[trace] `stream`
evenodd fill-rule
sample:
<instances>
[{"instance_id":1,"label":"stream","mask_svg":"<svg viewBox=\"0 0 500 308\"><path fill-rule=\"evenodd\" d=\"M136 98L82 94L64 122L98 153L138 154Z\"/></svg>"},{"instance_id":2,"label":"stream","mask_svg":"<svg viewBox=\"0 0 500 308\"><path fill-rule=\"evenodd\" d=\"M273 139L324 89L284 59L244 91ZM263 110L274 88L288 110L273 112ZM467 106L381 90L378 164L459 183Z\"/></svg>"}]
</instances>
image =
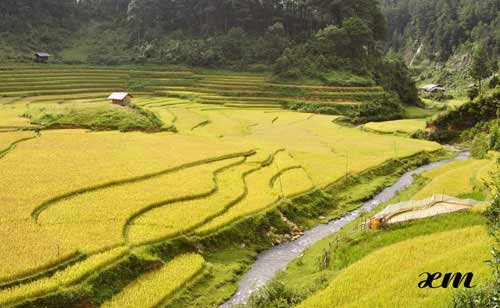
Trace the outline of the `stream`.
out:
<instances>
[{"instance_id":1,"label":"stream","mask_svg":"<svg viewBox=\"0 0 500 308\"><path fill-rule=\"evenodd\" d=\"M222 308L228 308L238 304L246 304L251 294L267 284L279 271L285 270L288 264L303 253L305 249L328 236L341 230L344 226L358 218L362 213L369 212L381 203L388 201L399 192L402 191L412 184L414 180L413 176L436 168L454 161L463 160L470 157L470 152L459 152L456 157L428 164L407 172L402 175L396 183L391 186L386 188L370 200L364 203L361 207L346 214L342 217L320 225L308 230L298 240L283 243L275 246L261 253L251 268L244 276L240 282L238 291L226 302L219 307Z\"/></svg>"}]
</instances>

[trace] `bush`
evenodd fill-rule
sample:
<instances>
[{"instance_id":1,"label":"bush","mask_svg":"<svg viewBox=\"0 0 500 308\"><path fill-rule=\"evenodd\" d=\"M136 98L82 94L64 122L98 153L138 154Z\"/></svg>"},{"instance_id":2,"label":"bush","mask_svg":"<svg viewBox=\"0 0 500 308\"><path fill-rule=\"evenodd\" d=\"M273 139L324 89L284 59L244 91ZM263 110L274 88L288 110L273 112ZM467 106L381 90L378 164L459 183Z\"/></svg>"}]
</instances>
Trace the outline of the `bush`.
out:
<instances>
[{"instance_id":1,"label":"bush","mask_svg":"<svg viewBox=\"0 0 500 308\"><path fill-rule=\"evenodd\" d=\"M401 57L396 55L390 55L377 65L375 76L375 80L388 91L392 91L396 93L402 103L413 105L419 105L418 91L415 83L411 76L408 68Z\"/></svg>"},{"instance_id":2,"label":"bush","mask_svg":"<svg viewBox=\"0 0 500 308\"><path fill-rule=\"evenodd\" d=\"M296 306L304 300L305 296L297 291L289 289L284 283L278 280L274 280L266 286L261 290L257 292L251 296L248 303L246 307L249 308L286 308Z\"/></svg>"},{"instance_id":3,"label":"bush","mask_svg":"<svg viewBox=\"0 0 500 308\"><path fill-rule=\"evenodd\" d=\"M474 86L472 86L468 88L467 93L468 98L472 101L477 97L479 96L479 91L478 87Z\"/></svg>"},{"instance_id":4,"label":"bush","mask_svg":"<svg viewBox=\"0 0 500 308\"><path fill-rule=\"evenodd\" d=\"M354 124L360 124L370 122L384 121L398 119L402 118L403 114L403 109L396 95L392 94L393 95L387 94L382 97L374 100L361 105L359 108L355 109L352 113L348 115L351 119Z\"/></svg>"},{"instance_id":5,"label":"bush","mask_svg":"<svg viewBox=\"0 0 500 308\"><path fill-rule=\"evenodd\" d=\"M494 89L496 87L500 85L500 77L499 79L498 75L496 75L492 77L489 83L489 85L488 85L490 89Z\"/></svg>"},{"instance_id":6,"label":"bush","mask_svg":"<svg viewBox=\"0 0 500 308\"><path fill-rule=\"evenodd\" d=\"M438 115L428 126L434 130L432 139L445 142L453 139L459 136L462 131L473 128L479 124L477 123L482 123L497 119L500 113L500 88L496 88L488 93L477 98L473 101L462 105L455 110L452 110ZM471 141L474 136L471 136L470 139Z\"/></svg>"},{"instance_id":7,"label":"bush","mask_svg":"<svg viewBox=\"0 0 500 308\"><path fill-rule=\"evenodd\" d=\"M489 295L491 291L485 288L478 288L476 289L459 292L455 294L452 300L452 307L457 308L475 308L496 307L491 305Z\"/></svg>"}]
</instances>

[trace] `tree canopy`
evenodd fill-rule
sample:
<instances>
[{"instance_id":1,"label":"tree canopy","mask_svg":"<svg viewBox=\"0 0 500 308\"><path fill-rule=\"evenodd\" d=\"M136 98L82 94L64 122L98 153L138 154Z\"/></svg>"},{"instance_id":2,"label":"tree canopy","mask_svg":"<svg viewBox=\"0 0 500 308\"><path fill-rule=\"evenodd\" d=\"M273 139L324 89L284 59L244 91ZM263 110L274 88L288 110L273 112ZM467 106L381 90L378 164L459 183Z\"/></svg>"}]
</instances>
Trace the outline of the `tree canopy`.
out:
<instances>
[{"instance_id":1,"label":"tree canopy","mask_svg":"<svg viewBox=\"0 0 500 308\"><path fill-rule=\"evenodd\" d=\"M463 43L483 41L491 53L497 56L500 52L500 0L483 0L479 1L469 0L382 0L382 9L387 18L389 36L389 46L398 51L411 50L416 51L420 45L428 58L439 61L446 61Z\"/></svg>"}]
</instances>

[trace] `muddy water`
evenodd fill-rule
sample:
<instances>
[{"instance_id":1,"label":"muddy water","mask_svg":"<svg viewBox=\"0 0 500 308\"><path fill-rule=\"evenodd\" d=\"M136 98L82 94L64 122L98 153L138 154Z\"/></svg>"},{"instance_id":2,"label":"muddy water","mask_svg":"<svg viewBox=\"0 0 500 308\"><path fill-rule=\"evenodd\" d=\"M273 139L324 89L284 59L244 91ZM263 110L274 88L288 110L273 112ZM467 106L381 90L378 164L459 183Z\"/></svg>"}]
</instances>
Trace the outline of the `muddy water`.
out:
<instances>
[{"instance_id":1,"label":"muddy water","mask_svg":"<svg viewBox=\"0 0 500 308\"><path fill-rule=\"evenodd\" d=\"M304 250L324 238L341 230L344 226L358 218L362 213L371 211L379 204L388 201L398 193L412 184L414 180L413 176L449 163L454 161L466 159L470 157L470 153L466 152L460 152L455 158L436 162L425 165L403 174L399 180L394 184L381 192L372 199L364 203L360 208L348 213L340 218L318 226L306 231L304 235L297 240L274 246L268 250L261 253L258 257L256 261L242 279L238 290L229 301L220 306L220 308L229 308L237 304L245 304L248 300L251 294L268 283L273 278L277 272L284 270L291 261L301 255Z\"/></svg>"}]
</instances>

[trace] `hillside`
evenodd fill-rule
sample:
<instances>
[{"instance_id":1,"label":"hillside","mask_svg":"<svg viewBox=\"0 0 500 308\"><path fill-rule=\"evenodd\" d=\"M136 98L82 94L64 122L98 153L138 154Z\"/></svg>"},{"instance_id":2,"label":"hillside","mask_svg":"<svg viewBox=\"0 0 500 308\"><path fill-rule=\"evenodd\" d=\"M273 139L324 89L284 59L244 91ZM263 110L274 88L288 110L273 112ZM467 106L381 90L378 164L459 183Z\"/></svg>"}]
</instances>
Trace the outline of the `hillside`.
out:
<instances>
[{"instance_id":1,"label":"hillside","mask_svg":"<svg viewBox=\"0 0 500 308\"><path fill-rule=\"evenodd\" d=\"M500 19L498 15L500 8L500 1L496 0L474 1L468 0L435 1L425 0L382 0L382 10L387 19L390 47L405 54L408 62L418 63L425 60L445 62L454 55L465 52L475 42L485 41L492 56L497 56L500 51L499 27Z\"/></svg>"},{"instance_id":2,"label":"hillside","mask_svg":"<svg viewBox=\"0 0 500 308\"><path fill-rule=\"evenodd\" d=\"M0 55L2 62L11 61L32 62L34 52L43 51L52 54L50 62L70 64L121 65L167 64L183 67L227 68L233 70L271 73L276 80L311 82L323 85L351 85L366 86L375 84L384 88L398 104L418 105L417 91L404 63L397 57L385 58L378 48L385 39L386 29L385 20L376 0L341 1L334 3L321 2L299 3L292 1L233 2L221 1L207 2L185 1L180 5L158 0L152 1L108 0L104 1L82 0L68 0L56 3L40 0L33 2L27 1L18 6L13 0L0 3ZM340 80L337 76L355 76L354 82ZM365 100L374 101L372 96ZM28 21L20 23L21 19Z\"/></svg>"},{"instance_id":3,"label":"hillside","mask_svg":"<svg viewBox=\"0 0 500 308\"><path fill-rule=\"evenodd\" d=\"M470 77L469 72L474 48L481 46L488 52L483 57L489 63L492 71L496 71L499 65L498 61L500 54L500 17L498 13L500 9L500 1L496 0L477 1L467 0L435 1L425 0L382 0L382 10L387 19L388 31L388 37L387 48L403 54L406 63L412 68L418 84L436 83L447 86L452 94L465 95L465 90L468 85L477 81Z\"/></svg>"},{"instance_id":4,"label":"hillside","mask_svg":"<svg viewBox=\"0 0 500 308\"><path fill-rule=\"evenodd\" d=\"M339 0L331 1L315 0L1 0L0 13L0 306L10 308L208 308L411 307L500 308L500 33L500 0ZM452 275L471 272L467 281L444 289L421 286L424 272Z\"/></svg>"}]
</instances>

